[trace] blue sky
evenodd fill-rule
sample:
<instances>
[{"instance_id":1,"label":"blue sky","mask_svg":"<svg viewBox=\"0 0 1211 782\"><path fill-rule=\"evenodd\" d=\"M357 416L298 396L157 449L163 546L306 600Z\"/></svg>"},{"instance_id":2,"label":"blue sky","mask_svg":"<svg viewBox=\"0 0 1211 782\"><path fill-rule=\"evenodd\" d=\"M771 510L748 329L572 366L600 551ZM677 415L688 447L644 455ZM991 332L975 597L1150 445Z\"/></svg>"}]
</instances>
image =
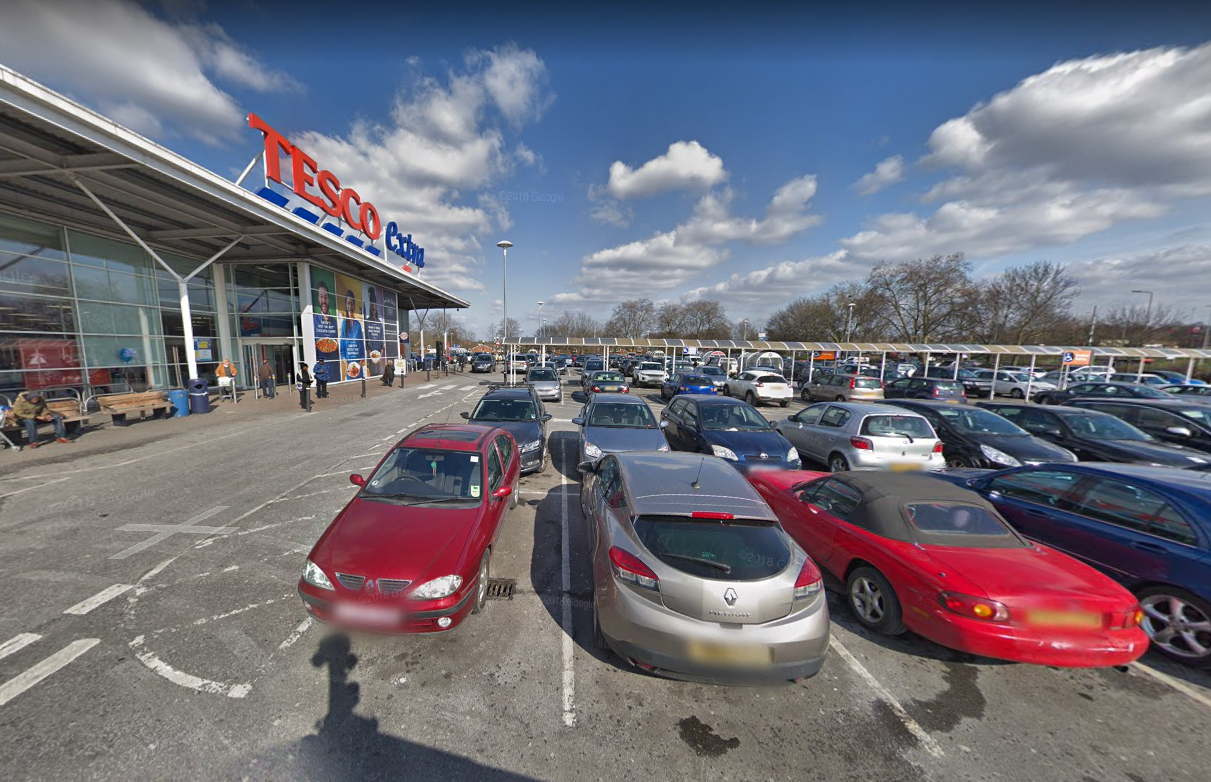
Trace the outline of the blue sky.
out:
<instances>
[{"instance_id":1,"label":"blue sky","mask_svg":"<svg viewBox=\"0 0 1211 782\"><path fill-rule=\"evenodd\" d=\"M875 262L964 250L982 275L1043 257L1063 261L1082 282L1081 309L1141 302L1127 291L1142 287L1194 318L1211 299L1211 233L1206 221L1211 171L1211 9L1158 3L1091 14L1044 5L855 4L826 12L752 3L723 12L619 3L588 10L569 6L438 6L417 9L383 1L359 4L346 19L332 4L105 0L57 3L9 2L0 36L0 61L104 112L225 176L234 176L260 147L260 137L242 123L245 112L256 112L407 228L426 250L426 278L473 302L465 317L481 330L500 315L499 238L510 239L510 313L532 332L540 299L549 318L568 308L604 318L617 300L642 295L655 299L720 298L734 318L760 320L792 299L865 274Z\"/></svg>"}]
</instances>

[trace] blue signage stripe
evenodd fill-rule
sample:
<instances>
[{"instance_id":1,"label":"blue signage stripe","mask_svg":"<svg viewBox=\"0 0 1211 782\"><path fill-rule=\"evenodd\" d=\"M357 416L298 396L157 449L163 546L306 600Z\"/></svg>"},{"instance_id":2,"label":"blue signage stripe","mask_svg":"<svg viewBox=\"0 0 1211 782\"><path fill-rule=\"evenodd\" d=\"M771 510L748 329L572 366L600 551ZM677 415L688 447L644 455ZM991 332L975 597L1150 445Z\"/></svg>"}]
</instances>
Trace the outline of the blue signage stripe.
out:
<instances>
[{"instance_id":1,"label":"blue signage stripe","mask_svg":"<svg viewBox=\"0 0 1211 782\"><path fill-rule=\"evenodd\" d=\"M382 252L379 248L373 245L367 245L362 248L369 253L377 257L381 256Z\"/></svg>"},{"instance_id":2,"label":"blue signage stripe","mask_svg":"<svg viewBox=\"0 0 1211 782\"><path fill-rule=\"evenodd\" d=\"M335 224L331 223L326 223L321 227L325 230L339 237L344 235L344 231Z\"/></svg>"},{"instance_id":3,"label":"blue signage stripe","mask_svg":"<svg viewBox=\"0 0 1211 782\"><path fill-rule=\"evenodd\" d=\"M293 211L294 214L309 222L314 224L318 223L320 216L302 207L296 207Z\"/></svg>"},{"instance_id":4,"label":"blue signage stripe","mask_svg":"<svg viewBox=\"0 0 1211 782\"><path fill-rule=\"evenodd\" d=\"M280 207L286 207L289 202L289 199L266 186L257 191L257 195L274 204Z\"/></svg>"},{"instance_id":5,"label":"blue signage stripe","mask_svg":"<svg viewBox=\"0 0 1211 782\"><path fill-rule=\"evenodd\" d=\"M350 235L345 237L346 241L358 247L362 247L364 243L362 239L354 235Z\"/></svg>"}]
</instances>

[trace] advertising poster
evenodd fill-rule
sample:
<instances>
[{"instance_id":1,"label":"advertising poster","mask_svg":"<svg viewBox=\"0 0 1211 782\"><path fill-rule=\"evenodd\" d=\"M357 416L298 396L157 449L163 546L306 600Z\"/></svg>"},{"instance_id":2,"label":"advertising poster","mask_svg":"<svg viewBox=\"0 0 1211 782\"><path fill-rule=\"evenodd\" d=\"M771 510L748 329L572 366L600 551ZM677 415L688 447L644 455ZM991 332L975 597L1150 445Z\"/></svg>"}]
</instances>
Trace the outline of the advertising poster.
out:
<instances>
[{"instance_id":1,"label":"advertising poster","mask_svg":"<svg viewBox=\"0 0 1211 782\"><path fill-rule=\"evenodd\" d=\"M340 367L340 350L337 317L313 314L316 356L317 362L322 359L328 362L324 368L324 379L330 382L339 381ZM315 375L321 374L317 365Z\"/></svg>"},{"instance_id":2,"label":"advertising poster","mask_svg":"<svg viewBox=\"0 0 1211 782\"><path fill-rule=\"evenodd\" d=\"M384 337L384 325L380 322L368 321L364 324L365 330L365 349L368 362L367 370L373 374L379 374L383 371L382 360L385 354Z\"/></svg>"},{"instance_id":3,"label":"advertising poster","mask_svg":"<svg viewBox=\"0 0 1211 782\"><path fill-rule=\"evenodd\" d=\"M339 330L340 358L347 361L360 361L365 358L364 347L364 341L362 337L362 324L360 320L338 317Z\"/></svg>"},{"instance_id":4,"label":"advertising poster","mask_svg":"<svg viewBox=\"0 0 1211 782\"><path fill-rule=\"evenodd\" d=\"M15 342L21 355L21 367L26 370L25 383L29 389L39 389L51 386L79 384L81 380L76 343L72 340L48 339L20 339Z\"/></svg>"},{"instance_id":5,"label":"advertising poster","mask_svg":"<svg viewBox=\"0 0 1211 782\"><path fill-rule=\"evenodd\" d=\"M364 369L363 362L357 361L343 361L344 380L359 380L363 377Z\"/></svg>"},{"instance_id":6,"label":"advertising poster","mask_svg":"<svg viewBox=\"0 0 1211 782\"><path fill-rule=\"evenodd\" d=\"M380 287L366 283L362 283L362 303L364 320L368 322L381 322L383 319L383 310L381 305L383 298L383 293Z\"/></svg>"},{"instance_id":7,"label":"advertising poster","mask_svg":"<svg viewBox=\"0 0 1211 782\"><path fill-rule=\"evenodd\" d=\"M398 317L397 300L395 291L383 291L383 319L388 326L390 331L394 331L397 327Z\"/></svg>"},{"instance_id":8,"label":"advertising poster","mask_svg":"<svg viewBox=\"0 0 1211 782\"><path fill-rule=\"evenodd\" d=\"M335 274L327 270L312 265L311 270L311 278L313 289L312 296L313 314L329 317L334 317L337 313L337 303Z\"/></svg>"},{"instance_id":9,"label":"advertising poster","mask_svg":"<svg viewBox=\"0 0 1211 782\"><path fill-rule=\"evenodd\" d=\"M345 275L335 274L336 300L339 315L347 321L357 320L358 338L359 339L362 315L362 289L363 285L361 281Z\"/></svg>"}]
</instances>

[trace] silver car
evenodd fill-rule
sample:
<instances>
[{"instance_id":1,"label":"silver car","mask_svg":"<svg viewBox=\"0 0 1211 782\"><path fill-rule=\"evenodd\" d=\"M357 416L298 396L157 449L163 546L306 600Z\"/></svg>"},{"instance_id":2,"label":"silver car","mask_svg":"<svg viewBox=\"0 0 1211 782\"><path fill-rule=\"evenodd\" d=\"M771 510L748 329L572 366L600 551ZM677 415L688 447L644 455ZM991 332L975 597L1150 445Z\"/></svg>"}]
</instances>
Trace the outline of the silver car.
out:
<instances>
[{"instance_id":1,"label":"silver car","mask_svg":"<svg viewBox=\"0 0 1211 782\"><path fill-rule=\"evenodd\" d=\"M775 428L793 444L804 459L827 465L832 472L851 470L934 470L946 467L942 443L927 420L921 415L888 405L834 402L812 405L777 423Z\"/></svg>"},{"instance_id":2,"label":"silver car","mask_svg":"<svg viewBox=\"0 0 1211 782\"><path fill-rule=\"evenodd\" d=\"M557 370L550 368L540 367L530 369L526 375L526 383L534 389L540 399L545 402L550 401L562 403L562 385Z\"/></svg>"},{"instance_id":3,"label":"silver car","mask_svg":"<svg viewBox=\"0 0 1211 782\"><path fill-rule=\"evenodd\" d=\"M594 461L609 453L637 451L669 451L669 444L653 413L644 400L625 394L600 393L593 395L578 417L571 419L574 425L581 427L579 461Z\"/></svg>"},{"instance_id":4,"label":"silver car","mask_svg":"<svg viewBox=\"0 0 1211 782\"><path fill-rule=\"evenodd\" d=\"M582 463L581 505L588 527L593 587L593 643L599 648L609 648L633 666L671 678L718 683L767 683L809 677L819 671L829 646L829 617L819 569L783 530L771 509L742 475L721 459L696 453L634 453L609 454L595 463Z\"/></svg>"}]
</instances>

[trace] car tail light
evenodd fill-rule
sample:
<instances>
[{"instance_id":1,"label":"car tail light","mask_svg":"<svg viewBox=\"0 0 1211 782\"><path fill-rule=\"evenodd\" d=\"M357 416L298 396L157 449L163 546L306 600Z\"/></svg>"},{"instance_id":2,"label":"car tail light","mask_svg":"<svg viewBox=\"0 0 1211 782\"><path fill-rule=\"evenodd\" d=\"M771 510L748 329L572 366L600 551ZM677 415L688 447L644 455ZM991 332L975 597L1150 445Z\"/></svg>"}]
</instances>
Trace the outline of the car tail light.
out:
<instances>
[{"instance_id":1,"label":"car tail light","mask_svg":"<svg viewBox=\"0 0 1211 782\"><path fill-rule=\"evenodd\" d=\"M691 513L691 518L713 519L720 520L730 520L734 519L734 514L723 512L701 511L695 511Z\"/></svg>"},{"instance_id":2,"label":"car tail light","mask_svg":"<svg viewBox=\"0 0 1211 782\"><path fill-rule=\"evenodd\" d=\"M856 379L852 377L849 383L849 389L856 389Z\"/></svg>"},{"instance_id":3,"label":"car tail light","mask_svg":"<svg viewBox=\"0 0 1211 782\"><path fill-rule=\"evenodd\" d=\"M600 387L595 385L592 389L593 392L600 392Z\"/></svg>"},{"instance_id":4,"label":"car tail light","mask_svg":"<svg viewBox=\"0 0 1211 782\"><path fill-rule=\"evenodd\" d=\"M964 616L987 621L1004 622L1009 619L1009 609L1004 605L996 601L953 592L941 592L938 598L940 604L949 611Z\"/></svg>"},{"instance_id":5,"label":"car tail light","mask_svg":"<svg viewBox=\"0 0 1211 782\"><path fill-rule=\"evenodd\" d=\"M935 386L932 391L932 395L936 397L942 397L942 392L940 387Z\"/></svg>"},{"instance_id":6,"label":"car tail light","mask_svg":"<svg viewBox=\"0 0 1211 782\"><path fill-rule=\"evenodd\" d=\"M932 452L936 454L941 454L943 451L943 444L940 440L936 441Z\"/></svg>"},{"instance_id":7,"label":"car tail light","mask_svg":"<svg viewBox=\"0 0 1211 782\"><path fill-rule=\"evenodd\" d=\"M762 382L756 382L755 385L755 387L760 388L764 387Z\"/></svg>"},{"instance_id":8,"label":"car tail light","mask_svg":"<svg viewBox=\"0 0 1211 782\"><path fill-rule=\"evenodd\" d=\"M793 598L797 600L809 598L820 593L823 587L822 573L809 557L805 560L794 586Z\"/></svg>"},{"instance_id":9,"label":"car tail light","mask_svg":"<svg viewBox=\"0 0 1211 782\"><path fill-rule=\"evenodd\" d=\"M1110 615L1108 626L1109 630L1121 630L1139 627L1142 623L1145 615L1143 609L1137 605L1131 609L1123 613L1114 613Z\"/></svg>"},{"instance_id":10,"label":"car tail light","mask_svg":"<svg viewBox=\"0 0 1211 782\"><path fill-rule=\"evenodd\" d=\"M628 393L629 391L629 386L623 385L621 391L623 393Z\"/></svg>"},{"instance_id":11,"label":"car tail light","mask_svg":"<svg viewBox=\"0 0 1211 782\"><path fill-rule=\"evenodd\" d=\"M860 450L873 450L873 443L868 439L860 437L851 437L850 442L851 446Z\"/></svg>"},{"instance_id":12,"label":"car tail light","mask_svg":"<svg viewBox=\"0 0 1211 782\"><path fill-rule=\"evenodd\" d=\"M617 547L610 547L609 552L609 557L614 575L621 580L641 588L659 591L659 580L655 573L633 554Z\"/></svg>"}]
</instances>

